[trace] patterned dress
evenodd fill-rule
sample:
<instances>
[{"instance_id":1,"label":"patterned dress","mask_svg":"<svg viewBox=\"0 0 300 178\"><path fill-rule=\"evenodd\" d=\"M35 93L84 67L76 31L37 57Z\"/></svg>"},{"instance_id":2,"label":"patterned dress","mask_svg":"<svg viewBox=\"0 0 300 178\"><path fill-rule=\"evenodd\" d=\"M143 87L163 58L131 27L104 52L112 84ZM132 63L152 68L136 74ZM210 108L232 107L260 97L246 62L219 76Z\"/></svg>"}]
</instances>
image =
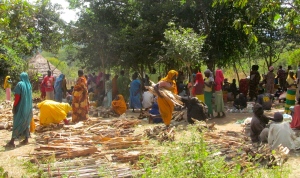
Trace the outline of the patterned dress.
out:
<instances>
[{"instance_id":1,"label":"patterned dress","mask_svg":"<svg viewBox=\"0 0 300 178\"><path fill-rule=\"evenodd\" d=\"M74 87L73 95L72 108L73 112L72 117L72 121L75 122L83 121L88 119L88 110L89 106L88 99L88 93L87 82L85 78L86 77L79 77Z\"/></svg>"}]
</instances>

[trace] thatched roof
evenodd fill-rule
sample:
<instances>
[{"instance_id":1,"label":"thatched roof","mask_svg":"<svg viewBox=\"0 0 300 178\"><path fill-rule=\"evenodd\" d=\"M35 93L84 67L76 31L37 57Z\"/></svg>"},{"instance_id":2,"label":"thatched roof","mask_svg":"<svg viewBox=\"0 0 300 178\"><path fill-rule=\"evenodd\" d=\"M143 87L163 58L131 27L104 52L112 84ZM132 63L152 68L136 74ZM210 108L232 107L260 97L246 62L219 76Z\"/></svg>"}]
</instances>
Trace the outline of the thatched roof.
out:
<instances>
[{"instance_id":1,"label":"thatched roof","mask_svg":"<svg viewBox=\"0 0 300 178\"><path fill-rule=\"evenodd\" d=\"M43 75L45 74L46 75L48 70L54 71L53 72L53 76L58 76L62 73L58 69L44 58L41 54L37 54L37 55L33 57L33 58L29 60L29 71L35 72L39 73Z\"/></svg>"}]
</instances>

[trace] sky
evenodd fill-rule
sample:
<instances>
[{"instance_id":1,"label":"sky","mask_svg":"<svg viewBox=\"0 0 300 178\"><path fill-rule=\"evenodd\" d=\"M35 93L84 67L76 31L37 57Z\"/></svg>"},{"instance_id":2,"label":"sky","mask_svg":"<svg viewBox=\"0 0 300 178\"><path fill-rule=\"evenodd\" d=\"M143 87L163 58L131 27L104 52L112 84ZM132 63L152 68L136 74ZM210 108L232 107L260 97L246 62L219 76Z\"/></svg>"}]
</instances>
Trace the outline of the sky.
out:
<instances>
[{"instance_id":1,"label":"sky","mask_svg":"<svg viewBox=\"0 0 300 178\"><path fill-rule=\"evenodd\" d=\"M69 3L65 0L50 0L52 4L55 4L56 3L61 5L63 9L62 12L62 14L60 15L62 19L69 23L72 19L72 21L76 21L77 20L76 11L74 10L70 10L68 9ZM27 0L32 3L36 2L36 0Z\"/></svg>"},{"instance_id":2,"label":"sky","mask_svg":"<svg viewBox=\"0 0 300 178\"><path fill-rule=\"evenodd\" d=\"M76 19L76 14L75 10L70 10L68 9L69 3L65 0L50 0L52 4L53 3L54 4L55 3L60 4L63 8L64 10L62 11L61 18L67 22L70 22L71 20L75 21L77 18Z\"/></svg>"}]
</instances>

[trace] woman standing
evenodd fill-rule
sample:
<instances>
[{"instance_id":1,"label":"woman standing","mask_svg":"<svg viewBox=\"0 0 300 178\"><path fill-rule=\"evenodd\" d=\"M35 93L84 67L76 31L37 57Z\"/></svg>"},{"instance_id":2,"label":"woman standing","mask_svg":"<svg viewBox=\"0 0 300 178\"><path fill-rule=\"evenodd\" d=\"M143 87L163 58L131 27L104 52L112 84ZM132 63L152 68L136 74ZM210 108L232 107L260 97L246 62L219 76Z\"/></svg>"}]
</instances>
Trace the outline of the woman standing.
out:
<instances>
[{"instance_id":1,"label":"woman standing","mask_svg":"<svg viewBox=\"0 0 300 178\"><path fill-rule=\"evenodd\" d=\"M224 103L223 98L222 87L224 79L223 73L221 69L219 67L216 71L215 82L215 109L218 114L216 117L218 118L222 117L226 117L224 110ZM223 115L221 117L220 115L221 111Z\"/></svg>"},{"instance_id":2,"label":"woman standing","mask_svg":"<svg viewBox=\"0 0 300 178\"><path fill-rule=\"evenodd\" d=\"M289 74L287 80L286 78L287 86L287 91L286 100L285 109L285 113L289 114L290 112L290 106L294 106L295 104L296 87L294 75L294 72L293 71L289 71Z\"/></svg>"},{"instance_id":3,"label":"woman standing","mask_svg":"<svg viewBox=\"0 0 300 178\"><path fill-rule=\"evenodd\" d=\"M259 67L258 65L253 65L252 67L252 71L250 73L249 90L249 95L251 102L253 99L253 98L257 96L258 92L258 85L260 81L260 75L258 71Z\"/></svg>"},{"instance_id":4,"label":"woman standing","mask_svg":"<svg viewBox=\"0 0 300 178\"><path fill-rule=\"evenodd\" d=\"M63 92L64 92L63 85L63 81L65 77L65 75L64 74L60 74L58 78L56 80L54 85L55 95L55 101L60 102L62 102L62 99L64 95Z\"/></svg>"},{"instance_id":5,"label":"woman standing","mask_svg":"<svg viewBox=\"0 0 300 178\"><path fill-rule=\"evenodd\" d=\"M28 143L28 139L30 135L29 129L30 127L30 123L33 115L32 110L32 90L28 75L27 73L23 72L20 76L21 81L19 82L18 83L14 90L15 98L13 108L13 122L12 137L10 141L7 145L7 146L11 147L15 147L14 140L20 138L26 138L20 143L22 144L26 144Z\"/></svg>"},{"instance_id":6,"label":"woman standing","mask_svg":"<svg viewBox=\"0 0 300 178\"><path fill-rule=\"evenodd\" d=\"M79 70L78 73L79 78L78 78L73 90L73 94L72 109L73 110L72 117L72 122L77 123L75 122L83 121L88 119L88 110L89 106L88 99L88 94L87 83L86 79L83 74L83 70Z\"/></svg>"},{"instance_id":7,"label":"woman standing","mask_svg":"<svg viewBox=\"0 0 300 178\"><path fill-rule=\"evenodd\" d=\"M10 76L6 76L4 83L4 86L3 86L6 91L6 100L9 101L11 100L11 84L12 82Z\"/></svg>"},{"instance_id":8,"label":"woman standing","mask_svg":"<svg viewBox=\"0 0 300 178\"><path fill-rule=\"evenodd\" d=\"M132 82L130 84L130 98L129 105L130 103L130 108L132 108L133 113L134 111L134 109L140 109L142 108L141 101L142 86L140 80L136 77L138 77L138 73L136 71L132 76Z\"/></svg>"},{"instance_id":9,"label":"woman standing","mask_svg":"<svg viewBox=\"0 0 300 178\"><path fill-rule=\"evenodd\" d=\"M170 70L165 78L162 78L157 84L154 89L158 95L157 102L161 116L166 127L169 127L172 117L172 113L174 109L174 105L172 101L169 99L162 96L159 91L159 88L163 88L170 91L175 94L177 94L177 88L175 80L178 74L178 72L174 70Z\"/></svg>"},{"instance_id":10,"label":"woman standing","mask_svg":"<svg viewBox=\"0 0 300 178\"><path fill-rule=\"evenodd\" d=\"M266 93L273 94L274 94L274 90L275 78L275 74L273 73L274 69L273 65L272 67L271 65L269 68L269 71L266 76Z\"/></svg>"},{"instance_id":11,"label":"woman standing","mask_svg":"<svg viewBox=\"0 0 300 178\"><path fill-rule=\"evenodd\" d=\"M199 72L196 74L194 87L195 89L195 94L198 99L199 100L203 102L204 102L204 80L202 75L203 74Z\"/></svg>"},{"instance_id":12,"label":"woman standing","mask_svg":"<svg viewBox=\"0 0 300 178\"><path fill-rule=\"evenodd\" d=\"M110 108L109 107L111 106L112 98L112 81L110 79L110 74L105 74L105 91L106 101L104 103L104 107Z\"/></svg>"},{"instance_id":13,"label":"woman standing","mask_svg":"<svg viewBox=\"0 0 300 178\"><path fill-rule=\"evenodd\" d=\"M208 117L213 118L212 100L212 88L214 83L214 79L211 77L211 73L213 73L208 69L204 72L206 79L205 78L204 92L204 96L205 104L207 105L208 109Z\"/></svg>"}]
</instances>

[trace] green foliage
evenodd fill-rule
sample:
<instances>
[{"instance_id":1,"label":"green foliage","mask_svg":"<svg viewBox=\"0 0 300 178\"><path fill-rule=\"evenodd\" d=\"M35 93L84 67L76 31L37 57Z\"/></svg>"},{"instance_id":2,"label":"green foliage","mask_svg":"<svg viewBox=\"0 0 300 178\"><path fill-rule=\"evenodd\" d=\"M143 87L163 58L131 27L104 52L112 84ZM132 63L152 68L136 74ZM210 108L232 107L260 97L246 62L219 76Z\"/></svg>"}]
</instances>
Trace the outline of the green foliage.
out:
<instances>
[{"instance_id":1,"label":"green foliage","mask_svg":"<svg viewBox=\"0 0 300 178\"><path fill-rule=\"evenodd\" d=\"M166 53L165 56L172 59L176 61L182 61L183 64L189 68L196 65L200 63L201 59L202 59L200 54L206 37L198 34L194 32L194 30L190 28L181 28L183 27L176 28L174 23L170 22L168 25L170 29L166 29L164 34L165 36L166 42L163 42L163 47L167 48L166 49Z\"/></svg>"},{"instance_id":2,"label":"green foliage","mask_svg":"<svg viewBox=\"0 0 300 178\"><path fill-rule=\"evenodd\" d=\"M201 177L205 178L216 177L225 177L229 178L244 177L257 177L261 178L266 177L271 177L275 178L288 177L289 172L285 168L279 167L274 168L268 170L259 168L255 169L249 169L242 171L241 165L237 161L233 160L236 164L232 166L228 166L228 162L225 161L224 157L218 156L213 155L217 150L210 151L209 146L204 142L203 137L192 125L189 129L191 132L191 134L185 135L181 135L181 140L177 142L171 143L164 146L168 149L163 151L163 155L159 156L158 158L153 160L145 157L141 159L138 165L142 165L144 174L143 173L142 177L152 178L179 177Z\"/></svg>"}]
</instances>

